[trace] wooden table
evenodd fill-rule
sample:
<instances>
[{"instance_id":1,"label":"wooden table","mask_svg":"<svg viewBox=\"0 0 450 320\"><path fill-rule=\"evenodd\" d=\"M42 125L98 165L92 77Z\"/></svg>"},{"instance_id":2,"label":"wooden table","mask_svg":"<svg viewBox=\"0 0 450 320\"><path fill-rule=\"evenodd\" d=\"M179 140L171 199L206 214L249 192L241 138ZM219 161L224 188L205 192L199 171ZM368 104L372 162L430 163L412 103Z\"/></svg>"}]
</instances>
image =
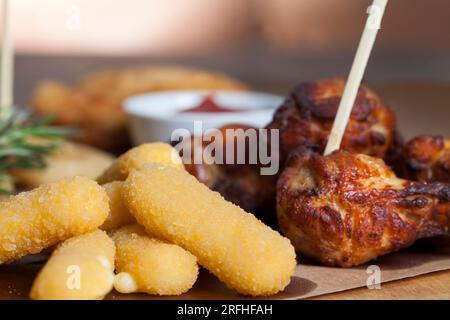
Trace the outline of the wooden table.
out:
<instances>
[{"instance_id":1,"label":"wooden table","mask_svg":"<svg viewBox=\"0 0 450 320\"><path fill-rule=\"evenodd\" d=\"M395 110L400 121L401 130L409 137L415 134L426 133L439 133L450 136L450 127L448 123L450 116L450 85L437 85L430 83L400 83L402 84L376 86L382 96ZM444 271L383 284L380 290L370 290L366 288L361 288L312 298L315 299L450 299L450 271ZM80 73L97 64L99 60L74 59L68 64L68 58L58 60L56 64L53 59L38 59L23 57L18 60L17 68L19 72L18 83L16 94L20 101L26 101L30 95L30 89L40 77L41 72L46 75L65 75L66 80L73 80L79 77ZM32 275L27 275L18 284L22 289L21 296L7 290L0 294L0 299L25 298L27 287L31 283ZM289 89L286 84L269 84L265 83L263 89L272 88L279 92L287 92ZM114 59L107 59L108 64L114 64ZM126 65L128 60L121 60L120 65ZM251 79L249 72L243 71L247 75L247 79ZM68 79L68 75L74 75L74 79ZM0 286L9 284L2 282ZM254 83L258 83L257 76Z\"/></svg>"},{"instance_id":2,"label":"wooden table","mask_svg":"<svg viewBox=\"0 0 450 320\"><path fill-rule=\"evenodd\" d=\"M427 300L436 299L441 299L450 300L450 271L443 271L412 278L389 282L381 285L381 289L373 289L361 288L310 298L314 300L342 300L365 299L383 299L387 300L406 299L423 299Z\"/></svg>"}]
</instances>

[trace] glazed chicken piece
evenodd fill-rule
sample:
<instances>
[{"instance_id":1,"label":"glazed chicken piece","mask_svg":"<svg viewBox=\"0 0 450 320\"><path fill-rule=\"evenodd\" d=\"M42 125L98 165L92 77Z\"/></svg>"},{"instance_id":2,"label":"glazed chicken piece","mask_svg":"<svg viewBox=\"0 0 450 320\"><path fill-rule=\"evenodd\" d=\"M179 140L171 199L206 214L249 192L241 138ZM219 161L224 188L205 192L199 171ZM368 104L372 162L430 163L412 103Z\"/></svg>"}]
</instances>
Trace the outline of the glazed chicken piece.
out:
<instances>
[{"instance_id":1,"label":"glazed chicken piece","mask_svg":"<svg viewBox=\"0 0 450 320\"><path fill-rule=\"evenodd\" d=\"M426 181L437 181L450 183L450 139L445 139L441 136L422 135L411 140L405 147L404 154L406 174L411 180Z\"/></svg>"},{"instance_id":2,"label":"glazed chicken piece","mask_svg":"<svg viewBox=\"0 0 450 320\"><path fill-rule=\"evenodd\" d=\"M292 242L298 252L330 266L350 267L362 264L385 254L408 247L417 239L435 236L450 235L450 185L443 183L413 182L397 178L393 172L381 159L359 154L354 154L344 151L337 151L328 156L322 156L307 149L302 148L291 154L286 166L277 183L277 212L280 229Z\"/></svg>"},{"instance_id":3,"label":"glazed chicken piece","mask_svg":"<svg viewBox=\"0 0 450 320\"><path fill-rule=\"evenodd\" d=\"M317 144L320 152L324 150L327 142L346 82L344 78L338 78L312 82L302 83L296 87L284 103L276 112L273 119L267 128L280 130L280 156L282 162L292 150L306 142L313 144ZM401 139L396 131L396 122L393 114L388 107L384 105L376 94L365 86L360 86L341 146L342 149L354 153L360 153L382 158L387 158L391 161L395 161L396 155L400 154Z\"/></svg>"},{"instance_id":4,"label":"glazed chicken piece","mask_svg":"<svg viewBox=\"0 0 450 320\"><path fill-rule=\"evenodd\" d=\"M273 214L274 210L267 210L274 207L275 199L274 191L276 182L276 176L264 176L260 175L260 166L256 164L236 164L236 157L232 163L224 164L211 163L206 160L199 164L194 164L194 150L201 152L206 148L210 141L201 139L201 137L191 136L190 139L184 139L182 142L186 150L191 150L190 157L185 157L181 154L186 170L211 189L218 192L227 200L237 205L246 211L253 213L267 224L272 226L276 226L276 216ZM241 124L230 124L219 129L225 138L227 129L241 130L256 129L256 128ZM225 139L222 153L225 154L227 149L234 148L234 154L237 155L237 137L232 142ZM246 154L248 155L249 148L246 144ZM196 143L193 142L197 139Z\"/></svg>"},{"instance_id":5,"label":"glazed chicken piece","mask_svg":"<svg viewBox=\"0 0 450 320\"><path fill-rule=\"evenodd\" d=\"M325 147L345 85L345 79L330 79L309 83L303 83L297 86L284 103L277 110L272 121L266 128L280 130L280 172L289 153L300 145L307 143L313 148L322 151ZM219 192L228 200L255 214L259 218L272 226L276 225L275 209L276 181L279 175L271 176L261 176L258 165L210 165L203 164L187 166L189 171L211 188ZM357 153L362 153L383 158L390 164L396 163L401 153L401 139L395 129L396 124L394 115L380 100L373 92L363 85L359 90L358 94L342 145L342 149ZM220 129L235 128L249 128L242 125L229 125Z\"/></svg>"},{"instance_id":6,"label":"glazed chicken piece","mask_svg":"<svg viewBox=\"0 0 450 320\"><path fill-rule=\"evenodd\" d=\"M413 139L407 143L403 152L403 160L400 167L396 165L395 169L403 176L409 179L419 181L436 181L450 183L450 139L446 139L441 136L426 135L422 135ZM422 241L422 244L443 250L450 248L450 237L436 237Z\"/></svg>"},{"instance_id":7,"label":"glazed chicken piece","mask_svg":"<svg viewBox=\"0 0 450 320\"><path fill-rule=\"evenodd\" d=\"M244 131L248 129L258 129L244 124L229 124L218 129L224 138L222 146L221 154L217 153L213 155L219 158L222 156L224 162L225 162L227 150L233 149L235 157L234 157L232 162L228 163L218 163L216 160L208 158L209 153L205 155L204 151L211 142L210 136L206 133L202 136L195 136L185 137L179 141L175 141L171 144L182 150L190 150L190 154L184 155L183 152L179 152L187 171L194 176L200 181L212 189L224 179L226 175L232 175L232 173L242 169L246 170L247 165L243 164L237 164L236 151L238 138L234 137L233 141L228 141L226 138L226 130L240 130ZM197 158L201 156L201 163L195 163L196 152L198 153ZM246 155L248 152L248 146L245 145ZM248 162L246 158L246 163Z\"/></svg>"},{"instance_id":8,"label":"glazed chicken piece","mask_svg":"<svg viewBox=\"0 0 450 320\"><path fill-rule=\"evenodd\" d=\"M272 176L260 175L259 168L255 166L243 166L236 171L227 173L223 171L221 176L214 185L212 189L218 192L227 200L239 206L248 212L252 213L266 224L276 229L277 221L275 213L275 196L274 192L277 176Z\"/></svg>"}]
</instances>

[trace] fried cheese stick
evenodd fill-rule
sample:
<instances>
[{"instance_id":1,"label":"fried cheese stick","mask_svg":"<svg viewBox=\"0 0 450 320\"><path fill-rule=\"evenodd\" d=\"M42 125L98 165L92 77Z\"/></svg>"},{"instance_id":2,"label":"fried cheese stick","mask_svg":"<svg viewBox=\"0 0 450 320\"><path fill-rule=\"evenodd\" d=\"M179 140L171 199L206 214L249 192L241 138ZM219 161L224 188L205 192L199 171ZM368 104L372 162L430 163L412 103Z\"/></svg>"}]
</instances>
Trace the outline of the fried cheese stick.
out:
<instances>
[{"instance_id":1,"label":"fried cheese stick","mask_svg":"<svg viewBox=\"0 0 450 320\"><path fill-rule=\"evenodd\" d=\"M126 179L130 172L134 169L141 169L145 164L153 162L161 163L178 168L183 169L184 167L183 163L176 150L169 145L170 144L156 142L158 143L149 143L138 146L129 150L112 163L113 164L100 175L97 180L101 184L103 184L114 181L122 181Z\"/></svg>"},{"instance_id":2,"label":"fried cheese stick","mask_svg":"<svg viewBox=\"0 0 450 320\"><path fill-rule=\"evenodd\" d=\"M84 177L76 177L69 179L64 179L60 181L43 185L34 190L10 197L1 203L0 208L0 264L13 261L30 254L35 254L68 238L94 230L103 223L108 215L109 208L107 195L103 188L94 181Z\"/></svg>"},{"instance_id":3,"label":"fried cheese stick","mask_svg":"<svg viewBox=\"0 0 450 320\"><path fill-rule=\"evenodd\" d=\"M197 259L192 254L180 247L152 237L148 235L143 227L136 224L134 225L126 226L112 233L112 238L115 242L117 250L116 259L116 272L118 273L115 278L114 286L117 291L122 293L141 292L157 295L179 295L186 292L192 287L196 280L198 275L198 270Z\"/></svg>"},{"instance_id":4,"label":"fried cheese stick","mask_svg":"<svg viewBox=\"0 0 450 320\"><path fill-rule=\"evenodd\" d=\"M243 294L255 296L271 295L283 290L288 284L296 266L295 251L289 240L262 223L253 215L225 200L217 193L210 190L185 171L158 164L150 164L141 170L132 172L124 184L123 191L125 202L137 221L146 228L148 232L178 245L189 251L196 256L200 264L218 277L221 281Z\"/></svg>"},{"instance_id":5,"label":"fried cheese stick","mask_svg":"<svg viewBox=\"0 0 450 320\"><path fill-rule=\"evenodd\" d=\"M131 224L136 222L134 218L130 213L123 200L122 189L123 181L115 181L103 185L103 189L104 188L109 198L109 203L110 211L108 216L106 220L100 228L101 229L107 231L111 231L119 228L123 226Z\"/></svg>"},{"instance_id":6,"label":"fried cheese stick","mask_svg":"<svg viewBox=\"0 0 450 320\"><path fill-rule=\"evenodd\" d=\"M33 300L96 300L101 299L112 290L114 278L114 264L115 248L114 243L104 231L98 230L93 231L93 232L71 238L62 243L53 253L34 281L30 295Z\"/></svg>"}]
</instances>

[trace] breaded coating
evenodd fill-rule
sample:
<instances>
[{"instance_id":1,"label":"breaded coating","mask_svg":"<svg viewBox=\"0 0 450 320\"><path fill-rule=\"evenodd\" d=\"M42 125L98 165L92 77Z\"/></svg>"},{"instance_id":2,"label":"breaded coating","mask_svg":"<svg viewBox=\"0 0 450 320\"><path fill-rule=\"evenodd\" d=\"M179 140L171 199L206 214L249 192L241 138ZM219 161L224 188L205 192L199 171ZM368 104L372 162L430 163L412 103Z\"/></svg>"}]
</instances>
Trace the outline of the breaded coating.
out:
<instances>
[{"instance_id":1,"label":"breaded coating","mask_svg":"<svg viewBox=\"0 0 450 320\"><path fill-rule=\"evenodd\" d=\"M222 198L219 193L212 191L185 171L158 164L151 164L139 171L133 171L124 184L123 191L126 204L139 223L145 227L150 233L181 246L196 256L200 264L214 274L222 281L242 294L257 296L274 294L284 289L288 284L296 266L295 251L289 240L267 226L250 214Z\"/></svg>"},{"instance_id":2,"label":"breaded coating","mask_svg":"<svg viewBox=\"0 0 450 320\"><path fill-rule=\"evenodd\" d=\"M96 180L101 184L103 184L114 181L122 181L126 179L132 169L141 169L145 164L153 162L161 163L181 169L184 168L182 161L177 152L177 151L168 144L157 142L159 143L150 143L141 145L131 149L118 158L109 168L105 170L101 176Z\"/></svg>"},{"instance_id":3,"label":"breaded coating","mask_svg":"<svg viewBox=\"0 0 450 320\"><path fill-rule=\"evenodd\" d=\"M104 231L98 230L93 231L93 232L75 237L67 240L58 247L53 253L46 264L40 272L35 280L30 293L31 298L37 300L97 300L101 299L112 290L114 278L114 266L115 248L114 243Z\"/></svg>"},{"instance_id":4,"label":"breaded coating","mask_svg":"<svg viewBox=\"0 0 450 320\"><path fill-rule=\"evenodd\" d=\"M71 237L94 230L103 223L108 215L109 208L107 195L104 189L94 181L83 177L77 177L43 185L32 191L22 193L16 196L12 196L1 203L0 210L0 263L11 262L29 254L36 254L46 248L54 245Z\"/></svg>"},{"instance_id":5,"label":"breaded coating","mask_svg":"<svg viewBox=\"0 0 450 320\"><path fill-rule=\"evenodd\" d=\"M109 214L106 220L99 228L106 231L114 230L119 228L136 222L134 217L130 213L123 200L122 191L123 181L115 181L103 185L103 189L104 188L109 198L109 207L110 209Z\"/></svg>"},{"instance_id":6,"label":"breaded coating","mask_svg":"<svg viewBox=\"0 0 450 320\"><path fill-rule=\"evenodd\" d=\"M117 248L116 263L116 272L118 273L115 278L114 286L117 291L122 293L141 292L158 295L179 295L188 291L194 284L198 275L197 258L187 251L177 245L168 243L149 236L143 227L136 224L124 227L114 232L112 236Z\"/></svg>"}]
</instances>

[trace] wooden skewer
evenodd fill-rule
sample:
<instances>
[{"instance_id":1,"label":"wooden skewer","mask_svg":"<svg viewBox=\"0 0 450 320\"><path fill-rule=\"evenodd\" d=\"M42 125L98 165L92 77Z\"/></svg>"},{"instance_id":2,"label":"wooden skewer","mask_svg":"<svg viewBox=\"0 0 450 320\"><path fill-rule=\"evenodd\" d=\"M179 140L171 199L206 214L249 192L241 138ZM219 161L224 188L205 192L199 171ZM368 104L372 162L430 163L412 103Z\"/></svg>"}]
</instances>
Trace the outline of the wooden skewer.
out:
<instances>
[{"instance_id":1,"label":"wooden skewer","mask_svg":"<svg viewBox=\"0 0 450 320\"><path fill-rule=\"evenodd\" d=\"M339 149L356 97L362 79L367 65L368 60L374 44L379 27L380 28L381 22L388 0L374 0L373 4L369 7L368 11L369 15L356 53L348 79L344 90L336 116L328 141L324 154L328 155L334 151Z\"/></svg>"},{"instance_id":2,"label":"wooden skewer","mask_svg":"<svg viewBox=\"0 0 450 320\"><path fill-rule=\"evenodd\" d=\"M13 102L13 66L14 62L10 23L10 5L9 0L3 0L2 17L2 35L1 58L0 66L1 70L0 77L0 113L7 112L12 108Z\"/></svg>"}]
</instances>

